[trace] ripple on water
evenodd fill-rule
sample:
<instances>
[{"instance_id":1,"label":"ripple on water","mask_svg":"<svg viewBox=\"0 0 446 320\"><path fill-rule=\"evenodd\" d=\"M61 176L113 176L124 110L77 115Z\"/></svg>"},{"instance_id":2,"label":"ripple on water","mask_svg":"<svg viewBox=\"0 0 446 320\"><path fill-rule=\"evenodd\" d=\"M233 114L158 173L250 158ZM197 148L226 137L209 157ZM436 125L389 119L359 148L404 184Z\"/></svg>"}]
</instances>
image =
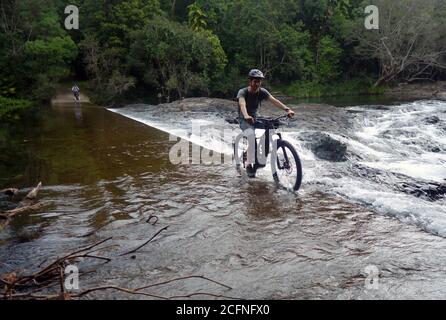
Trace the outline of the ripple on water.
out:
<instances>
[{"instance_id":1,"label":"ripple on water","mask_svg":"<svg viewBox=\"0 0 446 320\"><path fill-rule=\"evenodd\" d=\"M43 197L54 204L50 207L14 221L0 235L0 274L14 269L35 270L44 259L55 257L108 237L114 237L98 254L113 257L112 262L97 269L96 273L87 275L82 280L85 286L114 284L129 288L172 279L181 276L204 275L231 286L230 291L199 279L179 282L155 288L154 293L167 296L202 291L250 299L385 298L419 298L444 297L446 281L442 276L446 252L446 241L386 215L378 215L369 210L376 208L376 199L365 206L350 203L353 198L364 204L365 194L352 192L353 188L369 187L363 180L342 179L319 176L336 172L344 173L345 167L320 162L312 166L314 158L308 157L304 166L309 169L307 180L319 179L305 185L303 192L296 194L276 190L268 172L255 181L244 181L236 176L232 167L185 166L176 168L158 166L155 171L145 163L136 168L128 164L128 158L143 159L134 149L126 155L118 148L106 150L125 165L112 168L113 176L106 170L93 182L77 182L70 186L45 187ZM147 154L153 162L160 158L157 148L152 149L146 142L149 129L126 122L133 140L137 146L148 148ZM380 273L380 288L375 291L366 290L364 284L367 266L376 266ZM119 255L140 245L165 226L169 228L135 254L135 259ZM327 128L335 128L337 114L349 114L344 111L333 110L333 114L327 123ZM115 292L105 292L91 295L98 298L127 297ZM154 214L160 219L156 225L146 224L149 214ZM318 127L326 118L321 114L320 120L309 120L309 126ZM342 134L348 133L346 126L353 126L351 119L344 118L340 123L346 123ZM93 154L94 161L100 164L103 159L101 155ZM312 112L303 110L304 116L310 117ZM389 203L395 203L395 197L389 197ZM361 116L369 112L353 113Z\"/></svg>"}]
</instances>

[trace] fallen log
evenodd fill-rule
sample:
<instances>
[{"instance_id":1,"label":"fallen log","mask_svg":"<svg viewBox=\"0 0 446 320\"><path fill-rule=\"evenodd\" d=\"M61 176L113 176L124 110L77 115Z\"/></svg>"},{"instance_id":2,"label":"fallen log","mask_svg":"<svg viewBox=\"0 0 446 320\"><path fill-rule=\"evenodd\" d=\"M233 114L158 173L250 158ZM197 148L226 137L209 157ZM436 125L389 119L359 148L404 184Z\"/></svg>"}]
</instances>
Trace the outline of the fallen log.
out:
<instances>
[{"instance_id":1,"label":"fallen log","mask_svg":"<svg viewBox=\"0 0 446 320\"><path fill-rule=\"evenodd\" d=\"M39 209L43 207L44 205L44 203L37 203L32 205L32 204L22 207L7 211L3 213L0 213L0 218L9 219L7 218L12 218L15 216L28 211L34 211Z\"/></svg>"},{"instance_id":2,"label":"fallen log","mask_svg":"<svg viewBox=\"0 0 446 320\"><path fill-rule=\"evenodd\" d=\"M42 184L40 181L39 183L36 188L35 188L30 192L29 192L23 200L19 203L18 208L20 208L32 205L35 200L37 197L37 195L40 190L42 186Z\"/></svg>"},{"instance_id":3,"label":"fallen log","mask_svg":"<svg viewBox=\"0 0 446 320\"><path fill-rule=\"evenodd\" d=\"M19 190L15 188L10 188L6 189L0 190L0 195L5 195L9 197L12 197L17 195Z\"/></svg>"},{"instance_id":4,"label":"fallen log","mask_svg":"<svg viewBox=\"0 0 446 320\"><path fill-rule=\"evenodd\" d=\"M20 202L16 208L4 212L0 212L0 218L6 219L10 219L19 214L29 211L36 210L42 207L44 205L41 203L35 203L35 200L42 186L40 181L36 188L35 188L26 195L24 199ZM17 195L18 191L19 190L11 188L9 189L5 189L0 192L5 194L12 195L12 196Z\"/></svg>"}]
</instances>

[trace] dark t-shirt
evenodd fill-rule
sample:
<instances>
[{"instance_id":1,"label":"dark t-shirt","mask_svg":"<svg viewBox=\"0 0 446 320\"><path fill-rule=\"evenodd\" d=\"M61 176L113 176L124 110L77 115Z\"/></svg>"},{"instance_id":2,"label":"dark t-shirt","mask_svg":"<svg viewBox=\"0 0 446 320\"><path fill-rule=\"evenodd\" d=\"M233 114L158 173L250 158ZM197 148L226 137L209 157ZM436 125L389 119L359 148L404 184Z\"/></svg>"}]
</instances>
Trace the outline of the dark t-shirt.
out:
<instances>
[{"instance_id":1,"label":"dark t-shirt","mask_svg":"<svg viewBox=\"0 0 446 320\"><path fill-rule=\"evenodd\" d=\"M249 91L248 87L239 90L237 97L238 99L242 97L245 98L247 111L250 116L255 117L257 116L257 112L260 105L263 100L267 100L271 95L266 89L262 88L260 88L259 92L253 94L249 92ZM240 108L239 109L239 118L243 118Z\"/></svg>"}]
</instances>

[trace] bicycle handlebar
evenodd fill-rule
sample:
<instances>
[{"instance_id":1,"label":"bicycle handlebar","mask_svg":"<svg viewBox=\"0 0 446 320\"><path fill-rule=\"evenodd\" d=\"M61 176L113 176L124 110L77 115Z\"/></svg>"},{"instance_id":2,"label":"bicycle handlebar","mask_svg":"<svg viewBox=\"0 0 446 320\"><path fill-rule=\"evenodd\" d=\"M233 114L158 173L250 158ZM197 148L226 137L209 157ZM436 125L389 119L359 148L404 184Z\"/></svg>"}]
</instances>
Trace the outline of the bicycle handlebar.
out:
<instances>
[{"instance_id":1,"label":"bicycle handlebar","mask_svg":"<svg viewBox=\"0 0 446 320\"><path fill-rule=\"evenodd\" d=\"M264 118L258 117L260 118L255 118L255 122L254 124L255 126L261 124L260 125L265 127L266 128L272 128L276 129L277 128L281 125L286 124L280 120L289 119L289 117L288 115L284 115L276 118Z\"/></svg>"},{"instance_id":2,"label":"bicycle handlebar","mask_svg":"<svg viewBox=\"0 0 446 320\"><path fill-rule=\"evenodd\" d=\"M266 118L260 117L254 118L255 122L254 124L259 123L264 125L271 124L275 124L275 126L278 126L282 124L280 120L286 119L288 120L291 118L287 115L283 115L276 118ZM238 124L240 123L238 118L233 119L231 118L227 118L226 121L231 124Z\"/></svg>"},{"instance_id":3,"label":"bicycle handlebar","mask_svg":"<svg viewBox=\"0 0 446 320\"><path fill-rule=\"evenodd\" d=\"M257 121L269 121L273 122L274 121L278 121L284 119L289 119L289 116L287 115L283 115L281 116L280 116L276 118L265 118L261 117L253 118Z\"/></svg>"}]
</instances>

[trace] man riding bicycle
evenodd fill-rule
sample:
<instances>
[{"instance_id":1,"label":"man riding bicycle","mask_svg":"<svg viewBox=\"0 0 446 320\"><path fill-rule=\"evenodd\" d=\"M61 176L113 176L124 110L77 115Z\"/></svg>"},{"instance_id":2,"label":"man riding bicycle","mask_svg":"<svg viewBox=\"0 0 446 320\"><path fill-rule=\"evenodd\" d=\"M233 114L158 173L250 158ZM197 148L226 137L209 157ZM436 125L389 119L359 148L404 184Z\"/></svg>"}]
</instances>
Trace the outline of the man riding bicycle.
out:
<instances>
[{"instance_id":1,"label":"man riding bicycle","mask_svg":"<svg viewBox=\"0 0 446 320\"><path fill-rule=\"evenodd\" d=\"M265 89L261 87L262 82L265 78L263 73L259 69L254 69L250 71L248 76L249 80L248 87L240 89L237 96L239 108L239 117L240 127L244 132L247 137L254 134L255 125L255 120L259 108L263 100L268 101L277 107L287 112L289 117L293 117L295 113L280 101L274 97ZM249 177L254 177L257 169L255 164L256 162L253 156L254 152L250 149L255 146L248 145L247 157L247 165L246 169Z\"/></svg>"},{"instance_id":2,"label":"man riding bicycle","mask_svg":"<svg viewBox=\"0 0 446 320\"><path fill-rule=\"evenodd\" d=\"M78 88L77 84L73 84L75 85L72 88L72 92L76 101L77 101L81 100L79 99L80 91L79 86Z\"/></svg>"}]
</instances>

